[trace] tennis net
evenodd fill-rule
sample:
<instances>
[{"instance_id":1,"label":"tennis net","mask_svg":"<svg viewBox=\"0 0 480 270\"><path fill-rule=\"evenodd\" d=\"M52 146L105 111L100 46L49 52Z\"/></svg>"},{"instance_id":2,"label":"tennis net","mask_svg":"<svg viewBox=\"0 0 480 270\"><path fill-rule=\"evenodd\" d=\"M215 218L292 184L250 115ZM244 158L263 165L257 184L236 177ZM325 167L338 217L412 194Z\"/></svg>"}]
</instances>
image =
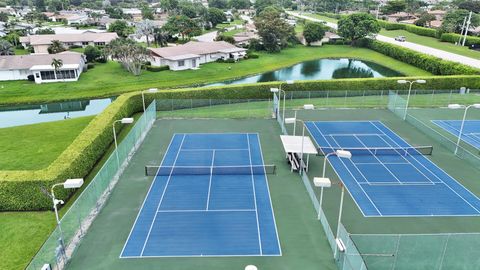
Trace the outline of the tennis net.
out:
<instances>
[{"instance_id":1,"label":"tennis net","mask_svg":"<svg viewBox=\"0 0 480 270\"><path fill-rule=\"evenodd\" d=\"M145 174L148 176L158 176L181 175L247 175L253 175L274 174L276 170L276 165L247 165L243 166L178 166L145 166Z\"/></svg>"},{"instance_id":2,"label":"tennis net","mask_svg":"<svg viewBox=\"0 0 480 270\"><path fill-rule=\"evenodd\" d=\"M432 155L433 151L433 146L417 146L415 147L384 147L362 148L345 148L337 147L339 148L331 147L323 147L319 148L319 155L325 155L329 153L335 152L337 150L345 150L351 152L352 156L365 155L374 155L378 156L385 155L399 155L403 156L416 155Z\"/></svg>"}]
</instances>

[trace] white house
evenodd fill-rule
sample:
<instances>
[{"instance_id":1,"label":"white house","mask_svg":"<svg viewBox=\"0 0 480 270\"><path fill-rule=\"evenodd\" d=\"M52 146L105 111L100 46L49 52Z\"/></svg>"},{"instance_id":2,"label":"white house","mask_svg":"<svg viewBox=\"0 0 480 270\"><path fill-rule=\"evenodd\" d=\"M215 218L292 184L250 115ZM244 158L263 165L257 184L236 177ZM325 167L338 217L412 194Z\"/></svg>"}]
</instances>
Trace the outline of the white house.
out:
<instances>
[{"instance_id":1,"label":"white house","mask_svg":"<svg viewBox=\"0 0 480 270\"><path fill-rule=\"evenodd\" d=\"M57 40L63 43L64 47L78 46L85 47L88 45L103 46L109 43L119 36L115 33L105 32L99 33L86 31L86 32L75 34L60 34L38 35L32 35L20 37L20 41L25 49L29 47L27 46L32 46L35 54L44 54L48 53L48 48L52 43L53 40Z\"/></svg>"},{"instance_id":2,"label":"white house","mask_svg":"<svg viewBox=\"0 0 480 270\"><path fill-rule=\"evenodd\" d=\"M85 59L83 54L72 52L63 52L58 54L20 55L0 56L0 81L17 80L27 80L29 75L32 75L36 84L51 82L60 82L77 81L85 66ZM53 59L58 59L62 61L62 65L57 71L52 65Z\"/></svg>"},{"instance_id":3,"label":"white house","mask_svg":"<svg viewBox=\"0 0 480 270\"><path fill-rule=\"evenodd\" d=\"M243 58L246 54L246 49L236 47L236 46L224 41L206 42L194 42L192 41L182 45L170 47L158 48L149 48L151 59L151 64L154 66L169 66L170 70L176 70L197 69L201 63L202 64L215 61L219 59L232 59L237 60Z\"/></svg>"}]
</instances>

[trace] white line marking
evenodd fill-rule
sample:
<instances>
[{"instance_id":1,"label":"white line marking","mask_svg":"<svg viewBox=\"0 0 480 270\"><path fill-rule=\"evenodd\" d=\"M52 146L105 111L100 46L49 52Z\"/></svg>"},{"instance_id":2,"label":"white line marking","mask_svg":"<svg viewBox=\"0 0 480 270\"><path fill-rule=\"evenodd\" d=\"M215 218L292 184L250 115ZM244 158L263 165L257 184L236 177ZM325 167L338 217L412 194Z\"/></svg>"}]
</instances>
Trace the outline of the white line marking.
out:
<instances>
[{"instance_id":1,"label":"white line marking","mask_svg":"<svg viewBox=\"0 0 480 270\"><path fill-rule=\"evenodd\" d=\"M173 169L172 169L166 183L163 191L158 205L153 219L148 232L147 237L145 241L141 252L141 256L143 256L144 250L149 240L149 237L155 221L162 202L167 189L172 175ZM173 165L174 167L176 163L181 149L186 136L187 135L183 134L182 140L177 152Z\"/></svg>"},{"instance_id":2,"label":"white line marking","mask_svg":"<svg viewBox=\"0 0 480 270\"><path fill-rule=\"evenodd\" d=\"M211 186L213 175L213 169L215 158L215 148L212 153L212 159L210 171L209 184L208 189L207 200L206 209L208 212L209 208L209 203L211 191Z\"/></svg>"},{"instance_id":3,"label":"white line marking","mask_svg":"<svg viewBox=\"0 0 480 270\"><path fill-rule=\"evenodd\" d=\"M253 191L254 198L254 202L256 214L257 229L259 246L260 250L260 254L263 254L262 246L261 242L261 238L259 224L258 213L257 208L256 195L254 179L253 168L251 168L251 179ZM249 153L248 151L249 157L249 163L250 167L252 165L251 152L251 147L250 143L249 136L250 135L246 134L248 146L249 146Z\"/></svg>"},{"instance_id":4,"label":"white line marking","mask_svg":"<svg viewBox=\"0 0 480 270\"><path fill-rule=\"evenodd\" d=\"M172 213L199 212L253 212L257 210L253 209L214 209L208 210L204 209L192 210L184 210L178 209L180 210L160 210L156 212L163 213Z\"/></svg>"}]
</instances>

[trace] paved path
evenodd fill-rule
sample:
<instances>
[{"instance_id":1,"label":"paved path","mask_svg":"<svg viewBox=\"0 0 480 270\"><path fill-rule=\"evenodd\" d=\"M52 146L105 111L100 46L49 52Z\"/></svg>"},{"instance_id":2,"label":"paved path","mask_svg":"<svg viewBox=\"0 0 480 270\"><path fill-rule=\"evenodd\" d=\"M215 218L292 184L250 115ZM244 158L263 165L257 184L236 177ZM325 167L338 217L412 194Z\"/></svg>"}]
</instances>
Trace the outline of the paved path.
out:
<instances>
[{"instance_id":1,"label":"paved path","mask_svg":"<svg viewBox=\"0 0 480 270\"><path fill-rule=\"evenodd\" d=\"M400 46L419 52L437 57L442 59L460 63L477 68L480 68L480 60L456 54L422 45L410 42L400 42L396 41L392 38L380 35L376 35L377 40L389 43ZM301 15L295 12L287 11L290 15L305 19L318 22L325 22L322 20L313 18L303 15ZM336 29L337 25L334 23L326 22L327 26Z\"/></svg>"},{"instance_id":2,"label":"paved path","mask_svg":"<svg viewBox=\"0 0 480 270\"><path fill-rule=\"evenodd\" d=\"M214 41L217 35L217 31L212 31L199 36L197 36L194 38L200 42L210 42Z\"/></svg>"}]
</instances>

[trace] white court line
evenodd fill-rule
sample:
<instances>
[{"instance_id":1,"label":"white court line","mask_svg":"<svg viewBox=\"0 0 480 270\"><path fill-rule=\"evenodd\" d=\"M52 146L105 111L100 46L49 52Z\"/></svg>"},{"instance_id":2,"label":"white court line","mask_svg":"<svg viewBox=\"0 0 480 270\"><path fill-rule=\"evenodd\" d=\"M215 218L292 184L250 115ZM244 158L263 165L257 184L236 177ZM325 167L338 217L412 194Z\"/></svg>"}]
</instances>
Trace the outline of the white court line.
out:
<instances>
[{"instance_id":1,"label":"white court line","mask_svg":"<svg viewBox=\"0 0 480 270\"><path fill-rule=\"evenodd\" d=\"M208 212L209 208L209 203L211 191L211 186L213 175L213 170L215 158L215 148L212 153L212 159L210 171L209 183L208 190L207 198L206 209Z\"/></svg>"},{"instance_id":2,"label":"white court line","mask_svg":"<svg viewBox=\"0 0 480 270\"><path fill-rule=\"evenodd\" d=\"M383 162L383 164L390 165L407 165L412 163L398 162ZM355 162L355 164L360 165L370 165L377 164L378 166L378 163L374 163L360 162Z\"/></svg>"},{"instance_id":3,"label":"white court line","mask_svg":"<svg viewBox=\"0 0 480 270\"><path fill-rule=\"evenodd\" d=\"M348 167L344 162L342 158L339 158L340 161L347 170L357 184L357 185L363 192L365 196L371 203L371 204L376 210L379 215L382 216L382 214L377 207L373 201L364 189L358 182L356 178L352 173ZM332 146L325 137L323 133L321 132L316 123L317 122L312 122L316 129L329 145L331 148ZM364 216L366 216L361 207L352 195L352 194L349 195L353 198L354 198L353 200ZM334 166L331 166L334 170L337 175L339 175ZM348 187L347 190L348 192Z\"/></svg>"},{"instance_id":4,"label":"white court line","mask_svg":"<svg viewBox=\"0 0 480 270\"><path fill-rule=\"evenodd\" d=\"M275 215L273 207L272 199L271 199L269 186L268 179L265 167L264 168L264 175L266 183L267 191L269 199L271 212L273 218L275 231L277 241L277 245L280 253L279 256L282 256L282 251L280 242L279 237L278 230L277 228ZM265 165L262 148L261 145L260 137L259 133L256 133L259 146L260 155L261 157L262 165Z\"/></svg>"},{"instance_id":5,"label":"white court line","mask_svg":"<svg viewBox=\"0 0 480 270\"><path fill-rule=\"evenodd\" d=\"M146 246L149 239L150 234L152 229L162 202L167 189L172 175L173 169L172 169L166 183L163 191L158 205L153 219L150 225L149 231L148 232L147 237L145 241L141 252L141 256L143 256L144 250ZM175 165L177 160L184 141L186 136L187 135L183 134L182 140L177 152L173 165L174 167Z\"/></svg>"},{"instance_id":6,"label":"white court line","mask_svg":"<svg viewBox=\"0 0 480 270\"><path fill-rule=\"evenodd\" d=\"M155 176L148 190L141 207L139 212L137 214L136 218L125 243L123 247L119 257L123 259L122 255L130 239L130 237L134 229L137 224L137 221L141 213L149 195L151 190L154 185L156 180L156 176ZM161 164L163 163L165 158L167 155L168 151L169 151L176 133L171 137L171 139L167 148L164 154L160 163ZM154 175L158 175L160 168L156 171L158 172Z\"/></svg>"},{"instance_id":7,"label":"white court line","mask_svg":"<svg viewBox=\"0 0 480 270\"><path fill-rule=\"evenodd\" d=\"M436 178L440 180L442 184L446 186L453 192L463 200L475 210L480 214L480 210L473 206L469 201L464 198L454 190L446 183L429 169L419 162L426 169L431 173L436 176ZM478 200L480 200L477 196L459 182L452 177L441 168L431 161L427 159L430 163L434 165L437 169L441 171L450 178L463 188L465 190ZM383 126L388 130L395 134L396 133L382 123ZM397 136L400 140L409 145L402 137L398 136ZM412 156L412 158L416 159Z\"/></svg>"},{"instance_id":8,"label":"white court line","mask_svg":"<svg viewBox=\"0 0 480 270\"><path fill-rule=\"evenodd\" d=\"M195 210L196 209L190 210L185 210L179 209L177 210L160 210L156 212L161 213L180 213L199 212L252 212L257 211L254 209L213 209L209 210L205 209L201 209Z\"/></svg>"},{"instance_id":9,"label":"white court line","mask_svg":"<svg viewBox=\"0 0 480 270\"><path fill-rule=\"evenodd\" d=\"M183 152L187 152L204 151L210 151L214 150L221 151L248 151L248 149L244 148L225 149L207 148L195 149L191 148L193 149L184 149L180 150Z\"/></svg>"},{"instance_id":10,"label":"white court line","mask_svg":"<svg viewBox=\"0 0 480 270\"><path fill-rule=\"evenodd\" d=\"M459 120L431 120L431 122L432 122L436 125L457 138L460 134L460 130L455 127L449 122L454 121L461 121ZM473 143L466 140L464 139L470 137L470 134L480 134L478 133L462 133L461 136L461 140L467 144L475 148L475 149L479 149L478 145L474 145ZM475 137L479 139L478 142L480 145L480 138L479 138L475 135L472 136ZM449 128L456 132L457 133L455 133L450 130L447 129ZM440 123L446 125L444 126L440 125ZM475 138L474 141L476 142Z\"/></svg>"},{"instance_id":11,"label":"white court line","mask_svg":"<svg viewBox=\"0 0 480 270\"><path fill-rule=\"evenodd\" d=\"M253 168L251 168L251 179L253 191L254 199L255 210L256 214L257 230L258 238L259 242L260 254L262 255L263 253L261 241L260 229L259 224L258 213L257 208L256 195L254 179ZM251 147L248 132L246 135L249 148L249 153L248 151L249 157L249 165L252 166L251 151L250 149Z\"/></svg>"},{"instance_id":12,"label":"white court line","mask_svg":"<svg viewBox=\"0 0 480 270\"><path fill-rule=\"evenodd\" d=\"M434 186L435 184L436 183L426 182L412 182L406 183L388 182L362 182L359 184L373 186L379 185L382 186L386 185L393 186L404 186L415 185L430 186Z\"/></svg>"}]
</instances>

